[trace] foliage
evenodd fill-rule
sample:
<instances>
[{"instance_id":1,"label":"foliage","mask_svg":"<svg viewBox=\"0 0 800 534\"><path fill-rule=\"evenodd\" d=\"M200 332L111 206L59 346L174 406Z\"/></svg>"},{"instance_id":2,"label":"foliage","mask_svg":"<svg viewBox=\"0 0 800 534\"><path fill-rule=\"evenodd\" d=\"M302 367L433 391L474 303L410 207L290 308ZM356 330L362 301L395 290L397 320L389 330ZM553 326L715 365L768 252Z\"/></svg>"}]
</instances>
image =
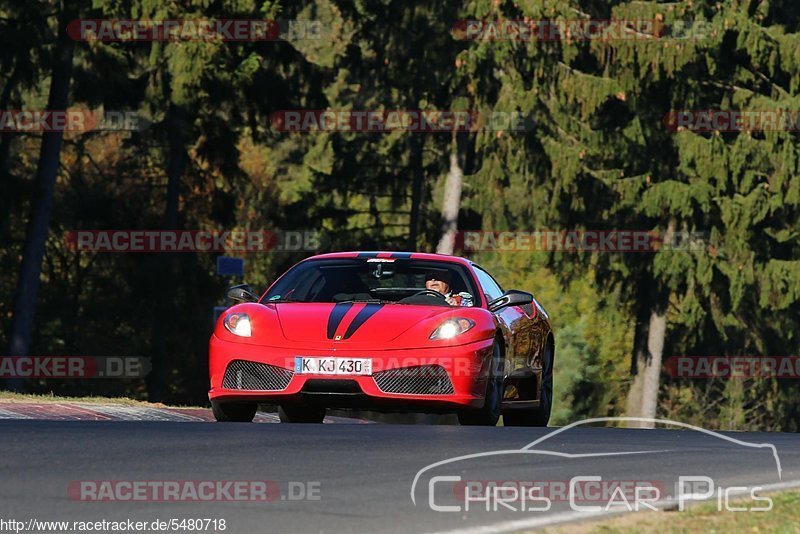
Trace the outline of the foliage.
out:
<instances>
[{"instance_id":1,"label":"foliage","mask_svg":"<svg viewBox=\"0 0 800 534\"><path fill-rule=\"evenodd\" d=\"M636 329L656 302L666 304L668 321L664 355L798 355L800 152L796 131L706 133L665 128L664 120L671 111L704 109L797 110L800 103L800 9L791 1L598 2L594 0L470 0L440 3L234 0L167 3L154 0L95 0L81 9L86 18L262 18L320 20L323 38L259 42L77 43L71 102L77 108L137 111L151 122L142 132L96 132L66 136L30 352L37 354L154 355L166 389L162 399L185 404L206 401L206 345L212 310L231 281L214 274L214 254L86 254L69 250L62 236L71 229L160 229L173 214L179 229L323 229L328 249L433 249L439 237L438 202L453 140L449 133L282 133L270 127L270 115L278 110L439 109L517 112L530 119L528 131L471 131L459 227L466 230L609 229L665 230L671 220L681 232L703 231L709 237L700 250L626 254L518 252L477 256L507 287L531 288L553 317L557 331L556 423L587 415L623 415ZM695 382L664 377L658 414L721 428L798 429L797 386L789 381ZM1 51L0 109L40 109L45 105L56 16L50 2L0 0ZM452 22L459 19L570 20L580 17L658 20L667 26L690 21L704 30L692 38L534 41L455 39ZM6 340L41 135L4 133L0 138L1 223L0 324ZM261 290L304 253L295 252L246 253L246 280ZM35 391L147 394L144 384L41 383L28 384ZM177 205L170 208L170 184L178 183ZM31 31L18 31L7 21L15 19ZM184 155L183 172L169 174Z\"/></svg>"}]
</instances>

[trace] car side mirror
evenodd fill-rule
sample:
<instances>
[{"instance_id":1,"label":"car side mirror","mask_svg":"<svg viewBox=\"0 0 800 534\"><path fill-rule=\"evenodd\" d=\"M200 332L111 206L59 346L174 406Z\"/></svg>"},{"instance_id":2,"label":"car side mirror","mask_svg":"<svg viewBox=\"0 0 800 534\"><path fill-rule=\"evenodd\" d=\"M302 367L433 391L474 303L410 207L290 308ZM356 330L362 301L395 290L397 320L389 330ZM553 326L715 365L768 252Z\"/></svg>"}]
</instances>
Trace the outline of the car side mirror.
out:
<instances>
[{"instance_id":1,"label":"car side mirror","mask_svg":"<svg viewBox=\"0 0 800 534\"><path fill-rule=\"evenodd\" d=\"M488 304L488 309L493 312L496 312L508 306L521 306L533 303L533 295L524 291L514 290L508 290L502 295Z\"/></svg>"},{"instance_id":2,"label":"car side mirror","mask_svg":"<svg viewBox=\"0 0 800 534\"><path fill-rule=\"evenodd\" d=\"M259 298L258 295L254 294L252 288L246 284L243 284L235 286L229 288L226 293L227 298L238 303L253 302L257 302Z\"/></svg>"}]
</instances>

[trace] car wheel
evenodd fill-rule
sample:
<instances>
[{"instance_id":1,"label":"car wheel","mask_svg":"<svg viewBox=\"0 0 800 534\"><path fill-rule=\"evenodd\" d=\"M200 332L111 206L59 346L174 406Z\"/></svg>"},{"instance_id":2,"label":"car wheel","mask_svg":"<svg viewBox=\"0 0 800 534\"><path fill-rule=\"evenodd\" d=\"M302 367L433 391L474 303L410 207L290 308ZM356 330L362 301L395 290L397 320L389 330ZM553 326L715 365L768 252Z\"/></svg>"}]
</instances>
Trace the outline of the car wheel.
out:
<instances>
[{"instance_id":1,"label":"car wheel","mask_svg":"<svg viewBox=\"0 0 800 534\"><path fill-rule=\"evenodd\" d=\"M540 403L539 407L528 410L510 410L503 413L503 422L504 426L520 426L547 427L551 413L553 394L553 346L548 343L545 354L544 368L542 374L542 382L540 390Z\"/></svg>"},{"instance_id":2,"label":"car wheel","mask_svg":"<svg viewBox=\"0 0 800 534\"><path fill-rule=\"evenodd\" d=\"M252 422L256 413L258 405L255 403L237 403L233 402L227 403L211 401L213 415L218 422Z\"/></svg>"},{"instance_id":3,"label":"car wheel","mask_svg":"<svg viewBox=\"0 0 800 534\"><path fill-rule=\"evenodd\" d=\"M464 410L458 413L458 417L460 425L477 426L495 426L499 419L501 412L501 406L503 387L503 373L500 367L502 360L502 356L500 344L496 341L493 347L493 353L492 364L485 397L485 402L483 407L479 409Z\"/></svg>"},{"instance_id":4,"label":"car wheel","mask_svg":"<svg viewBox=\"0 0 800 534\"><path fill-rule=\"evenodd\" d=\"M279 417L281 422L292 423L322 423L326 412L325 408L291 405L279 406Z\"/></svg>"}]
</instances>

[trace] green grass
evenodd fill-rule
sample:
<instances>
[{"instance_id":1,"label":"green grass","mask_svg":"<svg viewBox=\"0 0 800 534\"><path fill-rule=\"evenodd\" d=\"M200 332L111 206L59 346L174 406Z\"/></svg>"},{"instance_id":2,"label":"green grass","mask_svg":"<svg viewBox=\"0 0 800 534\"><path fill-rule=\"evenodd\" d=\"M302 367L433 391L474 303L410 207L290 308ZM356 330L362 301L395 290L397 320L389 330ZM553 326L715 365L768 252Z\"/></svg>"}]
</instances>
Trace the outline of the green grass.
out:
<instances>
[{"instance_id":1,"label":"green grass","mask_svg":"<svg viewBox=\"0 0 800 534\"><path fill-rule=\"evenodd\" d=\"M546 530L545 532L563 534L583 533L628 534L644 532L672 533L676 534L701 532L715 534L739 532L762 533L800 533L800 491L788 491L779 493L763 494L773 499L773 509L767 512L741 512L717 511L717 501L692 506L683 512L673 511L646 512L626 514L594 522L573 524ZM737 506L763 506L764 503L753 503L746 499L737 499L731 503Z\"/></svg>"},{"instance_id":2,"label":"green grass","mask_svg":"<svg viewBox=\"0 0 800 534\"><path fill-rule=\"evenodd\" d=\"M52 403L67 402L75 402L101 404L111 404L133 406L157 406L161 407L166 406L160 403L151 403L137 400L125 397L104 397L84 396L80 397L58 396L51 394L24 394L5 391L0 391L0 402ZM197 407L195 406L172 406L175 407Z\"/></svg>"}]
</instances>

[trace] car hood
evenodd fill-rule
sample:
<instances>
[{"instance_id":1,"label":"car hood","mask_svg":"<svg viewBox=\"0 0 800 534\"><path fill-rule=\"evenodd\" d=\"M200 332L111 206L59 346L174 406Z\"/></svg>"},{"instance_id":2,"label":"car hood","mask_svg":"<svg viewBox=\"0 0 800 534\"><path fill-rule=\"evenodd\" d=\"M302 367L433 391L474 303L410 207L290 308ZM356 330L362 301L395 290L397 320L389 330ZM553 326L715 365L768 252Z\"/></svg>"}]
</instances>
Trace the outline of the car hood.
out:
<instances>
[{"instance_id":1,"label":"car hood","mask_svg":"<svg viewBox=\"0 0 800 534\"><path fill-rule=\"evenodd\" d=\"M452 308L426 306L368 303L282 303L274 305L283 335L287 340L301 342L322 342L355 344L366 343L372 344L393 341L415 326L439 315L446 317L452 315Z\"/></svg>"}]
</instances>

